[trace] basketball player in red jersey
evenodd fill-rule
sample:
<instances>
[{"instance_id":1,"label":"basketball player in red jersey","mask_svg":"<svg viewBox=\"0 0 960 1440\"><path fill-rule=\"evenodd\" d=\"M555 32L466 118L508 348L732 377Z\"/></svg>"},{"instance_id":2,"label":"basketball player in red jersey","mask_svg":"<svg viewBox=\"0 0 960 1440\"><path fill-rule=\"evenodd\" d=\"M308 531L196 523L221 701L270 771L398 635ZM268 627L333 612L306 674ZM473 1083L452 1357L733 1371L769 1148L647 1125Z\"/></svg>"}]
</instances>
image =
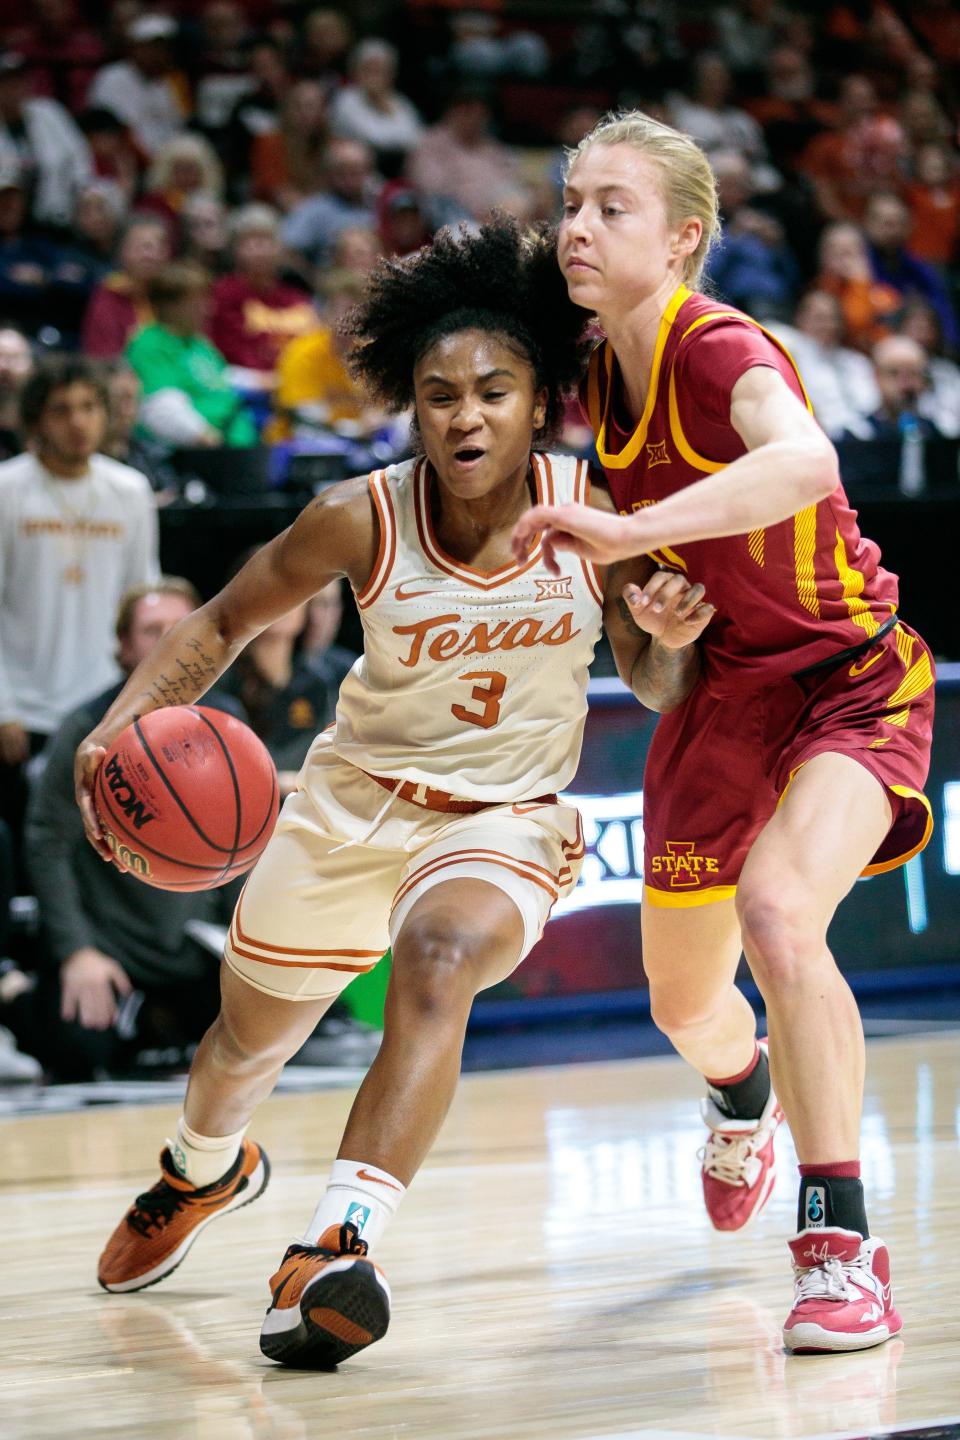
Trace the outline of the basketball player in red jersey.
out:
<instances>
[{"instance_id":1,"label":"basketball player in red jersey","mask_svg":"<svg viewBox=\"0 0 960 1440\"><path fill-rule=\"evenodd\" d=\"M106 748L138 713L199 698L251 638L342 574L352 582L364 627L364 655L342 684L335 725L316 739L267 849L246 883L226 945L220 1016L199 1046L176 1135L161 1152L161 1180L131 1205L101 1255L97 1278L108 1291L137 1291L170 1275L208 1222L258 1197L270 1172L262 1149L243 1134L251 1115L337 994L393 944L382 1047L355 1100L325 1195L272 1277L260 1348L272 1358L298 1366L329 1367L383 1336L389 1316L389 1288L369 1258L432 1143L455 1091L467 1018L476 992L507 976L536 942L554 901L575 885L584 851L577 812L556 798L575 773L585 716L587 670L603 613L622 675L646 703L665 709L684 700L700 671L696 640L713 615L702 587L675 576L658 621L632 622L653 564L645 559L601 577L586 563L557 580L547 573L537 546L514 564L509 548L513 525L535 494L575 499L589 493L584 462L531 449L549 432L582 362L584 317L568 299L549 236L524 236L506 220L468 237L443 236L412 258L382 265L356 318L357 370L377 397L398 411L415 404L420 455L388 470L330 487L216 596L157 645L77 754L78 795L91 841L105 853L90 794ZM590 501L613 507L599 488Z\"/></svg>"},{"instance_id":2,"label":"basketball player in red jersey","mask_svg":"<svg viewBox=\"0 0 960 1440\"><path fill-rule=\"evenodd\" d=\"M877 1345L902 1328L891 1298L888 1251L868 1230L858 1158L864 1051L858 1008L825 942L831 915L857 878L902 864L926 844L932 827L925 795L933 706L933 666L924 641L897 617L897 578L882 568L877 547L861 536L839 481L836 454L810 412L800 378L784 349L755 322L695 291L717 224L716 192L708 161L689 138L636 112L602 121L570 159L558 255L571 298L598 316L606 337L592 355L582 396L620 518L570 506L536 506L514 531L518 554L540 533L549 560L566 551L602 564L645 553L658 561L661 572L703 582L718 612L703 641L704 676L685 703L658 722L645 784L646 877L642 944L654 1018L683 1056L707 1078L704 1193L713 1225L729 1231L746 1225L770 1194L779 1105L787 1115L801 1164L798 1234L790 1243L796 1275L796 1300L784 1327L785 1345L793 1351L849 1350ZM742 947L766 1004L771 1058L757 1045L753 1012L733 982ZM649 589L642 606L657 614Z\"/></svg>"}]
</instances>

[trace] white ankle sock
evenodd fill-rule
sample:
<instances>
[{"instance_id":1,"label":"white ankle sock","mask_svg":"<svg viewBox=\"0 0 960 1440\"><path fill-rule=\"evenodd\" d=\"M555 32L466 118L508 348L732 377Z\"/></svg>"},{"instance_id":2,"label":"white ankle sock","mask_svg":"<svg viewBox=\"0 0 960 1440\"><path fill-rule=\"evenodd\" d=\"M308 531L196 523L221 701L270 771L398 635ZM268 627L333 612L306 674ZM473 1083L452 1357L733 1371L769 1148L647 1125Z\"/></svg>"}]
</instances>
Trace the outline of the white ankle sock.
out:
<instances>
[{"instance_id":1,"label":"white ankle sock","mask_svg":"<svg viewBox=\"0 0 960 1440\"><path fill-rule=\"evenodd\" d=\"M327 1227L348 1222L356 1227L361 1238L367 1241L371 1249L380 1238L406 1192L406 1187L393 1176L375 1166L337 1158L332 1167L326 1190L305 1233L305 1244L316 1245Z\"/></svg>"},{"instance_id":2,"label":"white ankle sock","mask_svg":"<svg viewBox=\"0 0 960 1440\"><path fill-rule=\"evenodd\" d=\"M167 1142L175 1167L182 1176L198 1187L206 1186L220 1179L233 1165L238 1155L246 1127L231 1135L211 1137L200 1134L192 1130L181 1116L177 1123L175 1139Z\"/></svg>"}]
</instances>

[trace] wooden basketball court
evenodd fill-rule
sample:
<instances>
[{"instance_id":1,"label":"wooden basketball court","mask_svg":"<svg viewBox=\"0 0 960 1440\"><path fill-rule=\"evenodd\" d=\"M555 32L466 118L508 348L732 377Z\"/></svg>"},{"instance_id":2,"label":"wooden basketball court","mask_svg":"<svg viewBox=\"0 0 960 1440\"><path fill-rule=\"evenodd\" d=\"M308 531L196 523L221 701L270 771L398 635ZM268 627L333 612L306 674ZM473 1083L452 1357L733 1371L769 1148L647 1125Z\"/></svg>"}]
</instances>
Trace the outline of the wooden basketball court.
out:
<instances>
[{"instance_id":1,"label":"wooden basketball court","mask_svg":"<svg viewBox=\"0 0 960 1440\"><path fill-rule=\"evenodd\" d=\"M351 1099L347 1090L276 1097L261 1110L252 1131L267 1147L274 1167L272 1186L258 1204L211 1227L178 1272L158 1287L130 1297L104 1295L93 1278L100 1245L132 1197L156 1178L156 1155L177 1114L171 1106L104 1109L10 1119L0 1126L5 1164L0 1192L2 1352L0 1430L3 1440L101 1436L158 1440L426 1440L654 1440L731 1437L883 1436L899 1430L960 1435L960 1048L953 1035L870 1042L863 1153L872 1224L892 1248L896 1298L906 1320L903 1337L859 1356L787 1357L778 1335L791 1295L786 1237L794 1221L795 1175L789 1138L780 1132L781 1165L774 1199L754 1229L733 1238L710 1231L699 1200L697 1078L675 1058L467 1076L442 1137L377 1254L394 1288L394 1319L387 1338L330 1375L282 1371L260 1356L256 1340L270 1273L310 1215Z\"/></svg>"}]
</instances>

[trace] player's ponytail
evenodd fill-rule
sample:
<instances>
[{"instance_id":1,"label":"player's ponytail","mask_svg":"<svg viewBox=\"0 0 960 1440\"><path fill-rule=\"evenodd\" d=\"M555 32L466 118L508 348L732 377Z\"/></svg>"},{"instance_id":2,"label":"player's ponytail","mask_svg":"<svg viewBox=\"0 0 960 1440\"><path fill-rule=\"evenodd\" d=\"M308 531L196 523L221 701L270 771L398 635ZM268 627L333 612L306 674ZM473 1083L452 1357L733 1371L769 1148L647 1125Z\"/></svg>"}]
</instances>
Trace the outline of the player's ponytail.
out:
<instances>
[{"instance_id":1,"label":"player's ponytail","mask_svg":"<svg viewBox=\"0 0 960 1440\"><path fill-rule=\"evenodd\" d=\"M676 226L689 217L700 219L703 228L699 245L685 260L683 280L694 287L698 284L711 247L719 235L720 225L716 181L707 156L692 138L640 111L628 111L606 116L581 141L575 149L568 151L567 173L581 154L594 145L629 144L642 151L657 164L663 178L663 192L669 223Z\"/></svg>"}]
</instances>

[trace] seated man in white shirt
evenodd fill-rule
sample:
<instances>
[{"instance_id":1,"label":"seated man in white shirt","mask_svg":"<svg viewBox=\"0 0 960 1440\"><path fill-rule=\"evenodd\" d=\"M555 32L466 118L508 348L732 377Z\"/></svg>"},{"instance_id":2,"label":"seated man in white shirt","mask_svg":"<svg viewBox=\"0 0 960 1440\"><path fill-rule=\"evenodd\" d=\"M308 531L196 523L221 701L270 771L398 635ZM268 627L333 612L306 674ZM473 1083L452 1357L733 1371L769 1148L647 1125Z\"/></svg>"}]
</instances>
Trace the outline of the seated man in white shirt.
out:
<instances>
[{"instance_id":1,"label":"seated man in white shirt","mask_svg":"<svg viewBox=\"0 0 960 1440\"><path fill-rule=\"evenodd\" d=\"M174 79L170 42L177 32L177 24L171 17L162 15L141 15L132 20L127 30L128 58L105 66L95 75L88 97L88 105L109 110L126 123L141 154L149 159L184 126L186 119L180 91Z\"/></svg>"}]
</instances>

